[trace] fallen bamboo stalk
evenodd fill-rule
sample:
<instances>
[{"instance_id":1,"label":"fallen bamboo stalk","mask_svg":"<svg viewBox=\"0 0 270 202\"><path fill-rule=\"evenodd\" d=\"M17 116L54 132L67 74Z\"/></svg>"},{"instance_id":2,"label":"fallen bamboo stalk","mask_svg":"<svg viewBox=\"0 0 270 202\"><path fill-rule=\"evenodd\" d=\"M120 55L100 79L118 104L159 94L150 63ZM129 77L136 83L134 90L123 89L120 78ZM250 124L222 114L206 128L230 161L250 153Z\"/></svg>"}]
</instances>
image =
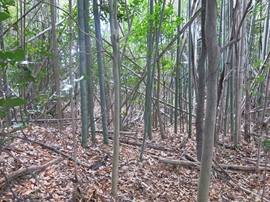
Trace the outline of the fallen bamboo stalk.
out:
<instances>
[{"instance_id":1,"label":"fallen bamboo stalk","mask_svg":"<svg viewBox=\"0 0 270 202\"><path fill-rule=\"evenodd\" d=\"M186 161L176 160L161 158L159 158L159 162L164 163L166 163L175 165L188 166L200 166L200 162L196 162ZM243 171L256 171L256 166L247 166L233 165L223 164L219 164L220 167L224 169L236 170ZM265 167L259 167L259 170L265 170ZM270 168L266 168L267 171L270 171ZM218 168L218 167L213 165L214 168Z\"/></svg>"},{"instance_id":2,"label":"fallen bamboo stalk","mask_svg":"<svg viewBox=\"0 0 270 202\"><path fill-rule=\"evenodd\" d=\"M22 168L14 172L7 175L6 178L1 179L0 182L0 188L1 188L5 187L8 183L18 178L19 177L29 174L30 174L34 172L39 172L45 170L48 166L59 163L59 162L63 160L62 158L59 158L55 159L42 165L36 166L31 166L26 168Z\"/></svg>"}]
</instances>

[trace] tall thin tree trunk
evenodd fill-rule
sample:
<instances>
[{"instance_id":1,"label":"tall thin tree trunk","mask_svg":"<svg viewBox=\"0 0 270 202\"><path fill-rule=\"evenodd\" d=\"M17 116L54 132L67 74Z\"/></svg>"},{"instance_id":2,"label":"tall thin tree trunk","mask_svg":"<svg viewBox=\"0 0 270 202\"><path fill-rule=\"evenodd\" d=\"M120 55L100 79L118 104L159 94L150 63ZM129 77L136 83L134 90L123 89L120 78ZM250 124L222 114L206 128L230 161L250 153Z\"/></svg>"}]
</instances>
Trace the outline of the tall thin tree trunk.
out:
<instances>
[{"instance_id":1,"label":"tall thin tree trunk","mask_svg":"<svg viewBox=\"0 0 270 202\"><path fill-rule=\"evenodd\" d=\"M206 5L206 0L202 0L201 21L201 27L202 43L202 47L199 60L198 63L198 74L199 78L198 83L198 97L197 102L196 123L196 140L197 160L201 161L202 150L202 146L204 131L204 118L205 90L205 64L207 56L207 53L205 39L205 25Z\"/></svg>"},{"instance_id":2,"label":"tall thin tree trunk","mask_svg":"<svg viewBox=\"0 0 270 202\"><path fill-rule=\"evenodd\" d=\"M174 120L174 133L177 133L178 123L178 118L179 112L178 108L179 104L179 99L180 75L180 37L178 37L177 42L177 46L176 61L176 65L175 86L175 103ZM178 17L182 16L181 15L181 0L178 0ZM180 30L180 24L177 28L177 32L181 31Z\"/></svg>"},{"instance_id":3,"label":"tall thin tree trunk","mask_svg":"<svg viewBox=\"0 0 270 202\"><path fill-rule=\"evenodd\" d=\"M112 178L112 194L115 199L117 196L118 173L119 155L119 142L120 120L120 78L119 69L120 65L119 63L120 59L119 48L119 32L117 16L117 0L110 0L109 2L110 20L111 38L113 50L113 65L114 87L114 115L113 119L114 125L114 138L113 157Z\"/></svg>"},{"instance_id":4,"label":"tall thin tree trunk","mask_svg":"<svg viewBox=\"0 0 270 202\"><path fill-rule=\"evenodd\" d=\"M85 18L84 11L84 0L79 0L77 1L78 7L78 13L79 33L79 45L80 55L79 53L80 61L80 77L85 76L86 74L86 69L85 40L85 33L84 35L85 30L85 26L84 21L85 23L84 16ZM81 111L82 131L82 146L85 147L87 146L88 130L88 121L87 116L88 112L87 99L87 81L84 79L80 81L80 85L81 105Z\"/></svg>"},{"instance_id":5,"label":"tall thin tree trunk","mask_svg":"<svg viewBox=\"0 0 270 202\"><path fill-rule=\"evenodd\" d=\"M189 54L188 61L188 114L188 137L191 138L192 132L192 64L191 66L192 61L190 60L192 60L191 56L192 52L192 37L191 28L191 24L189 25L188 38L188 56ZM191 17L191 1L189 0L188 2L188 6L189 20Z\"/></svg>"},{"instance_id":6,"label":"tall thin tree trunk","mask_svg":"<svg viewBox=\"0 0 270 202\"><path fill-rule=\"evenodd\" d=\"M73 139L73 149L74 167L74 178L76 182L78 180L77 173L77 145L76 136L75 119L74 103L73 99L74 95L74 89L72 89L69 93L70 102L71 110L71 123ZM69 56L69 69L70 85L73 86L74 82L73 71L73 67L72 60L73 62L72 53L73 46L72 31L72 0L69 0L69 12L70 16L69 29L69 36L70 34L69 45L70 49Z\"/></svg>"},{"instance_id":7,"label":"tall thin tree trunk","mask_svg":"<svg viewBox=\"0 0 270 202\"><path fill-rule=\"evenodd\" d=\"M235 68L235 96L234 94L235 100L235 125L234 142L234 146L236 147L238 146L240 137L241 119L240 115L241 111L241 101L242 95L239 94L239 92L243 90L239 88L241 88L240 85L240 72L239 49L239 44L235 44L234 47L234 55L235 63L234 63L236 67ZM237 0L234 7L233 11L234 19L234 26L236 31L239 26L240 10L240 5L238 0ZM237 37L237 33L235 33L236 38Z\"/></svg>"},{"instance_id":8,"label":"tall thin tree trunk","mask_svg":"<svg viewBox=\"0 0 270 202\"><path fill-rule=\"evenodd\" d=\"M270 8L270 4L268 1L267 14L265 21L264 31L262 52L261 59L266 59L266 49L268 45L268 31L269 22ZM267 104L269 85L269 78L270 68L269 70L267 80L266 88L265 101L264 106L263 104L264 111L263 109L263 114L261 120L261 124L263 124L265 116L266 105L265 107L266 103ZM256 166L258 170L259 165L261 149L261 143L262 145L260 138L259 140L258 145L257 160L257 164ZM263 86L263 84L260 85L260 89L262 92ZM262 126L260 132L260 137L262 136ZM262 99L260 95L259 103L259 105ZM267 58L269 55L268 53L268 55ZM260 94L262 94L261 92Z\"/></svg>"},{"instance_id":9,"label":"tall thin tree trunk","mask_svg":"<svg viewBox=\"0 0 270 202\"><path fill-rule=\"evenodd\" d=\"M53 60L54 70L55 82L57 98L57 105L56 103L57 109L57 115L58 119L62 119L62 104L60 96L60 78L59 63L58 58L59 60L58 51L58 46L56 32L56 26L55 7L55 0L50 0L51 21L52 33L53 51ZM60 130L63 130L63 122L61 121L59 121L59 126Z\"/></svg>"},{"instance_id":10,"label":"tall thin tree trunk","mask_svg":"<svg viewBox=\"0 0 270 202\"><path fill-rule=\"evenodd\" d=\"M161 75L160 70L160 64L158 60L157 65L158 73L157 88L157 95L156 106L157 110L156 110L158 118L159 128L160 126L160 131L162 139L165 139L166 138L165 133L164 125L162 119L160 109L160 102L159 104L160 100L159 102L160 98L160 73Z\"/></svg>"},{"instance_id":11,"label":"tall thin tree trunk","mask_svg":"<svg viewBox=\"0 0 270 202\"><path fill-rule=\"evenodd\" d=\"M25 41L25 17L22 17L25 14L26 8L26 2L22 0L20 0L20 16L23 18L21 20L20 25L21 29L20 36L21 45L21 49L25 50L25 44L26 46ZM22 105L24 106L20 106L20 112L22 121L23 119L23 114L22 112L24 112L25 116L27 112L26 108L26 104ZM26 100L26 96L27 96L25 92L25 86L22 86L20 90L21 92L21 97ZM19 63L18 65L20 65Z\"/></svg>"},{"instance_id":12,"label":"tall thin tree trunk","mask_svg":"<svg viewBox=\"0 0 270 202\"><path fill-rule=\"evenodd\" d=\"M147 78L146 89L145 108L144 120L145 128L145 134L147 134L150 140L151 138L152 140L152 131L151 110L152 105L151 107L152 102L151 95L152 90L151 81L152 70L151 69L152 60L153 48L153 37L154 37L152 28L153 26L153 22L150 22L148 30L147 41ZM149 14L152 15L153 13L153 0L150 0L149 3Z\"/></svg>"},{"instance_id":13,"label":"tall thin tree trunk","mask_svg":"<svg viewBox=\"0 0 270 202\"><path fill-rule=\"evenodd\" d=\"M216 0L206 0L206 14L205 29L206 45L208 57L208 67L206 81L207 87L207 91L205 121L205 134L203 140L202 156L201 161L201 166L197 200L199 202L204 202L208 201L209 189L210 185L210 181L212 166L213 149L214 141L214 135L216 118L217 98L217 76L219 67L220 51L217 40L216 20L217 14L217 4Z\"/></svg>"},{"instance_id":14,"label":"tall thin tree trunk","mask_svg":"<svg viewBox=\"0 0 270 202\"><path fill-rule=\"evenodd\" d=\"M95 23L95 29L96 43L97 55L98 69L99 81L100 93L101 105L102 121L103 133L104 143L107 144L108 144L108 130L106 112L107 114L106 105L106 100L104 82L104 76L102 60L102 39L101 34L100 17L98 12L99 12L97 0L93 0L94 19Z\"/></svg>"},{"instance_id":15,"label":"tall thin tree trunk","mask_svg":"<svg viewBox=\"0 0 270 202\"><path fill-rule=\"evenodd\" d=\"M233 70L234 62L234 58L232 54L231 59L230 68L229 81L230 105L230 125L231 139L232 141L235 134L235 126L234 122L235 118L234 114L235 108L235 100L234 91L235 93L234 84L234 74ZM229 27L232 27L232 35L235 36L235 31L233 25L233 2L229 1L229 14L230 18L229 23Z\"/></svg>"},{"instance_id":16,"label":"tall thin tree trunk","mask_svg":"<svg viewBox=\"0 0 270 202\"><path fill-rule=\"evenodd\" d=\"M250 57L247 57L246 61L246 65L245 82L246 90L245 109L245 115L244 134L244 138L246 141L250 141L250 124L251 118L250 114L251 106L250 85L250 73L248 65L250 61L250 60L248 59L252 57L251 52L251 48L253 45L253 32L255 24L256 14L256 12L254 12L251 19L249 35L248 42L249 46L248 47L248 54L246 54ZM257 1L255 1L253 6L256 7Z\"/></svg>"},{"instance_id":17,"label":"tall thin tree trunk","mask_svg":"<svg viewBox=\"0 0 270 202\"><path fill-rule=\"evenodd\" d=\"M242 37L240 41L239 52L239 60L237 72L236 85L236 126L235 128L236 130L234 142L236 148L237 147L239 143L240 139L241 129L241 112L242 94L244 75L245 55L244 50L245 52L245 19L241 28L240 35ZM244 12L245 12L247 4L246 0L243 0L242 11L242 16L244 16Z\"/></svg>"},{"instance_id":18,"label":"tall thin tree trunk","mask_svg":"<svg viewBox=\"0 0 270 202\"><path fill-rule=\"evenodd\" d=\"M92 49L91 39L90 37L91 35L89 23L89 1L84 1L84 12L85 18L84 16L85 33L85 37L86 61L86 71L89 78L88 77L87 84L87 89L88 110L88 114L90 118L91 130L91 138L92 142L95 142L96 139L95 134L95 128L94 111L93 84L92 65L93 67L92 60L92 52L91 47Z\"/></svg>"}]
</instances>

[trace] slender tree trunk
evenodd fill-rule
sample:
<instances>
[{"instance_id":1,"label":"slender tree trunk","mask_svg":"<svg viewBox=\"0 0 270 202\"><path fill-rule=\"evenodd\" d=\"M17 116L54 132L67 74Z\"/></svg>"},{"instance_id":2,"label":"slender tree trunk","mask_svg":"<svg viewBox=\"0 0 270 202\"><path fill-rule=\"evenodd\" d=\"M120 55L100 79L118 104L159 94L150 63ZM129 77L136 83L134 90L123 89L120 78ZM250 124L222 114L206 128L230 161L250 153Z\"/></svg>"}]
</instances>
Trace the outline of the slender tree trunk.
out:
<instances>
[{"instance_id":1,"label":"slender tree trunk","mask_svg":"<svg viewBox=\"0 0 270 202\"><path fill-rule=\"evenodd\" d=\"M86 61L86 71L89 78L88 77L87 83L87 87L88 91L87 95L88 105L88 114L90 118L91 130L91 138L92 142L95 142L96 139L95 134L95 129L94 110L93 88L93 84L92 65L93 67L92 60L92 52L91 47L92 49L91 39L90 37L91 35L89 23L89 1L84 1L84 12L85 18L84 16L85 34L86 32L85 37Z\"/></svg>"},{"instance_id":2,"label":"slender tree trunk","mask_svg":"<svg viewBox=\"0 0 270 202\"><path fill-rule=\"evenodd\" d=\"M103 133L104 143L107 144L108 144L108 130L106 112L107 114L106 105L106 100L104 82L104 75L102 59L102 39L101 34L100 19L98 5L97 0L93 0L94 19L95 23L95 33L96 41L97 57L98 69L99 81L100 93L101 105L102 121Z\"/></svg>"},{"instance_id":3,"label":"slender tree trunk","mask_svg":"<svg viewBox=\"0 0 270 202\"><path fill-rule=\"evenodd\" d=\"M26 2L22 0L20 0L20 15L22 18L20 24L21 29L20 32L21 49L25 50L25 19L26 18L22 17L25 13L26 9ZM20 109L24 109L22 110L24 111L20 110L20 111L21 117L23 121L23 114L22 112L24 112L25 116L27 112L26 108L26 104L22 105L24 106L20 106ZM27 96L25 92L25 86L22 86L21 89L21 97L26 100L26 96ZM17 65L20 66L20 64Z\"/></svg>"},{"instance_id":4,"label":"slender tree trunk","mask_svg":"<svg viewBox=\"0 0 270 202\"><path fill-rule=\"evenodd\" d=\"M267 58L269 56L266 56L266 52L268 44L268 35L269 29L268 31L269 21L270 7L270 3L268 2L267 10L267 14L265 20L264 28L263 41L262 48L261 59ZM258 119L262 122L260 124L262 125L260 131L260 137L262 137L263 125L265 125L264 120L265 118L266 108L268 96L269 86L269 75L270 69L269 69L266 86L265 95L265 102L263 105L263 113L261 119L262 120ZM257 168L259 167L259 163L261 158L261 151L262 143L260 139L259 140L258 144L257 161ZM262 93L263 85L264 84L261 84L260 86L260 90ZM261 104L262 96L260 96L259 100L259 104ZM260 94L262 94L261 92Z\"/></svg>"},{"instance_id":5,"label":"slender tree trunk","mask_svg":"<svg viewBox=\"0 0 270 202\"><path fill-rule=\"evenodd\" d=\"M260 137L263 137L263 130L265 130L266 136L264 139L264 140L269 142L269 138L270 138L268 130L270 130L267 128L268 124L265 120L267 111L267 105L269 99L269 95L270 77L270 68L268 68L268 71L266 79L267 79L266 82L264 94L264 101L262 115L261 120ZM261 195L261 201L263 202L264 197L265 193L266 182L267 178L267 171L265 168L264 172L264 176L263 191ZM259 169L259 165L260 157L259 159L260 151L258 148L258 155L257 162L256 166L258 172ZM265 167L266 169L267 161L267 154L265 154ZM269 153L269 150L268 151Z\"/></svg>"},{"instance_id":6,"label":"slender tree trunk","mask_svg":"<svg viewBox=\"0 0 270 202\"><path fill-rule=\"evenodd\" d=\"M239 48L239 63L236 65L238 66L236 80L236 120L235 135L234 144L236 148L239 144L241 132L241 115L242 109L241 111L242 95L243 84L244 74L244 66L245 58L244 60L245 54L244 55L245 45L245 22L244 20L242 27L241 28L240 34L241 38ZM244 13L247 5L246 0L243 1L242 10L242 16L244 16Z\"/></svg>"},{"instance_id":7,"label":"slender tree trunk","mask_svg":"<svg viewBox=\"0 0 270 202\"><path fill-rule=\"evenodd\" d=\"M244 133L244 137L245 141L250 141L250 115L251 105L250 88L250 79L248 73L244 74L246 75L246 80L245 78L246 84L246 90L245 107L245 116ZM248 70L245 71L249 72Z\"/></svg>"},{"instance_id":8,"label":"slender tree trunk","mask_svg":"<svg viewBox=\"0 0 270 202\"><path fill-rule=\"evenodd\" d=\"M148 31L147 40L147 78L146 89L145 108L144 120L145 128L145 133L148 135L149 139L152 139L152 130L151 111L152 105L151 107L152 102L151 98L152 90L151 81L152 71L151 66L152 62L153 46L153 39L154 37L152 28L153 26L153 22L150 22ZM153 13L153 0L149 0L149 14L152 15Z\"/></svg>"},{"instance_id":9,"label":"slender tree trunk","mask_svg":"<svg viewBox=\"0 0 270 202\"><path fill-rule=\"evenodd\" d=\"M74 89L71 89L69 93L70 102L71 110L71 122L73 138L73 149L74 167L74 176L76 182L78 180L77 173L77 147L76 134L75 121L74 103L73 99L74 95ZM73 67L72 60L73 62L72 53L73 44L72 37L72 19L70 16L69 28L69 32L70 36L69 43L70 50L69 57L69 69L70 85L73 86L74 82L73 71ZM69 0L69 13L71 17L72 15L72 0Z\"/></svg>"},{"instance_id":10,"label":"slender tree trunk","mask_svg":"<svg viewBox=\"0 0 270 202\"><path fill-rule=\"evenodd\" d=\"M256 13L255 11L252 16L250 24L250 28L248 42L249 46L248 47L248 56L246 60L246 65L245 82L246 90L245 109L245 115L244 134L244 138L246 141L250 141L250 126L251 118L250 114L251 106L250 85L250 72L248 66L249 62L251 62L250 58L252 57L251 53L251 49L253 45L253 33L255 25ZM253 6L256 7L257 1L255 1Z\"/></svg>"},{"instance_id":11,"label":"slender tree trunk","mask_svg":"<svg viewBox=\"0 0 270 202\"><path fill-rule=\"evenodd\" d=\"M85 76L86 74L86 68L85 39L85 33L84 35L85 30L85 26L84 21L85 23L84 16L85 18L84 11L84 0L79 0L77 1L78 7L78 13L79 33L79 45L80 55L79 53L80 61L80 77ZM81 110L82 130L82 146L85 147L87 146L88 130L88 121L87 116L88 112L87 99L87 81L84 79L80 81L80 85L81 105Z\"/></svg>"},{"instance_id":12,"label":"slender tree trunk","mask_svg":"<svg viewBox=\"0 0 270 202\"><path fill-rule=\"evenodd\" d=\"M62 104L60 96L60 76L59 65L58 58L59 60L58 51L58 46L56 32L56 26L55 7L55 0L50 0L51 21L52 31L53 52L53 60L54 70L55 82L57 98L57 105L56 103L57 109L57 115L58 119L62 119ZM61 121L59 121L59 126L60 130L63 130L63 122Z\"/></svg>"},{"instance_id":13,"label":"slender tree trunk","mask_svg":"<svg viewBox=\"0 0 270 202\"><path fill-rule=\"evenodd\" d=\"M216 0L206 0L206 14L205 29L206 45L208 57L208 68L206 80L207 88L206 108L205 119L205 136L204 134L202 153L201 166L199 183L197 199L198 202L204 202L208 201L212 163L213 152L214 138L215 125L216 119L217 97L217 76L219 67L220 51L217 41L216 19L217 15L217 4Z\"/></svg>"},{"instance_id":14,"label":"slender tree trunk","mask_svg":"<svg viewBox=\"0 0 270 202\"><path fill-rule=\"evenodd\" d=\"M115 199L117 196L118 173L119 155L119 142L120 120L120 78L119 69L120 65L119 63L120 59L119 48L119 32L117 16L117 0L110 0L109 2L110 20L111 38L113 50L113 65L114 87L114 115L113 119L114 125L114 137L113 158L112 179L112 194Z\"/></svg>"},{"instance_id":15,"label":"slender tree trunk","mask_svg":"<svg viewBox=\"0 0 270 202\"><path fill-rule=\"evenodd\" d=\"M234 56L232 53L230 67L229 81L230 105L230 127L231 135L231 139L232 141L235 134L235 126L234 122L235 118L234 113L235 115L235 100L234 91L235 93L234 84L234 73L233 69L234 63ZM232 34L233 38L235 36L235 32L233 24L233 2L231 1L229 1L229 16L231 16L228 25L229 23L229 27L232 27Z\"/></svg>"},{"instance_id":16,"label":"slender tree trunk","mask_svg":"<svg viewBox=\"0 0 270 202\"><path fill-rule=\"evenodd\" d=\"M263 41L262 46L261 59L265 59L264 58L267 54L268 46L269 36L268 38L269 31L268 26L269 28L269 22L270 8L270 4L268 0L267 5L267 7L265 21L264 26Z\"/></svg>"},{"instance_id":17,"label":"slender tree trunk","mask_svg":"<svg viewBox=\"0 0 270 202\"><path fill-rule=\"evenodd\" d=\"M174 120L174 133L177 133L178 123L178 118L179 112L178 108L179 104L179 99L180 75L180 37L178 37L177 42L176 65L175 86L175 103ZM181 15L181 0L178 0L178 17L182 16ZM177 28L177 32L181 31L180 30L180 24Z\"/></svg>"},{"instance_id":18,"label":"slender tree trunk","mask_svg":"<svg viewBox=\"0 0 270 202\"><path fill-rule=\"evenodd\" d=\"M192 52L192 37L191 28L191 24L189 25L188 38L188 56L189 54L188 61L188 102L189 100L188 107L188 114L189 112L188 119L188 137L191 138L192 132L192 64L191 66L192 61L190 60L192 60L191 56ZM189 0L188 2L188 6L189 20L191 17L191 1Z\"/></svg>"},{"instance_id":19,"label":"slender tree trunk","mask_svg":"<svg viewBox=\"0 0 270 202\"><path fill-rule=\"evenodd\" d=\"M201 161L202 150L202 146L204 131L204 114L205 94L205 63L207 55L206 45L205 40L205 25L206 5L206 0L202 0L201 21L202 48L201 50L200 57L198 63L198 73L199 77L198 84L198 96L197 103L196 124L196 139L197 159L199 161Z\"/></svg>"},{"instance_id":20,"label":"slender tree trunk","mask_svg":"<svg viewBox=\"0 0 270 202\"><path fill-rule=\"evenodd\" d=\"M156 108L157 108L156 112L158 117L158 121L160 129L160 131L162 139L165 139L166 138L165 133L164 125L162 119L160 109L160 102L159 104L160 100L159 102L160 98L160 73L161 75L160 70L160 64L158 60L157 64L158 72L157 88L157 93Z\"/></svg>"}]
</instances>

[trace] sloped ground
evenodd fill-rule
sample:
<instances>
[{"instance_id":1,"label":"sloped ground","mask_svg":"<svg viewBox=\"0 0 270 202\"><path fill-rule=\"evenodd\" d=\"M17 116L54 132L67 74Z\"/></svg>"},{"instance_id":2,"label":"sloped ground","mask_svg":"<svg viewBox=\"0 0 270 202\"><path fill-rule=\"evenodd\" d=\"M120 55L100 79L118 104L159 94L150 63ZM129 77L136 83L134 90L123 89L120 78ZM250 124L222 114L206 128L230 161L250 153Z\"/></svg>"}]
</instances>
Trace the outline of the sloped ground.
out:
<instances>
[{"instance_id":1,"label":"sloped ground","mask_svg":"<svg viewBox=\"0 0 270 202\"><path fill-rule=\"evenodd\" d=\"M53 160L61 158L60 162L46 167L43 171L34 171L32 175L28 174L18 177L9 184L5 184L0 193L0 201L15 201L14 194L23 201L73 201L75 197L77 201L115 201L110 197L111 185L112 157L112 150L113 141L109 140L109 145L104 145L102 141L102 134L97 133L97 142L93 145L89 140L89 148L81 148L80 143L80 135L77 135L77 158L81 163L90 166L102 161L103 157L108 156L107 162L96 170L79 165L77 169L79 181L74 182L74 162L48 148L36 143L30 142L15 138L1 155L0 160L0 181L9 174L26 167L42 165ZM183 144L188 134L174 134L172 128L166 128L167 136L166 140L161 140L158 130L153 133L153 140L147 140L148 145L156 146L155 150L146 145L143 162L138 161L141 147L129 144L128 140L135 140L140 143L142 139L142 133L120 135L122 139L127 143L120 143L119 189L117 201L196 201L199 173L199 166L186 167L160 163L158 159L159 157L177 160L186 160L191 157L196 158L194 137ZM210 201L260 201L264 183L264 171L256 172L238 171L226 169L222 170L214 169L212 172L210 194ZM24 130L26 137L49 146L68 155L73 156L73 144L71 128L68 124L61 133L53 127L33 125L28 129ZM247 144L243 142L238 150L233 149L231 143L227 141L224 148L220 145L215 150L215 162L222 164L255 166L247 162L256 162L257 147L254 142ZM267 171L265 188L264 201L270 201L270 171ZM264 165L265 155L262 151L263 157L261 161ZM22 133L18 132L15 136L23 137Z\"/></svg>"}]
</instances>

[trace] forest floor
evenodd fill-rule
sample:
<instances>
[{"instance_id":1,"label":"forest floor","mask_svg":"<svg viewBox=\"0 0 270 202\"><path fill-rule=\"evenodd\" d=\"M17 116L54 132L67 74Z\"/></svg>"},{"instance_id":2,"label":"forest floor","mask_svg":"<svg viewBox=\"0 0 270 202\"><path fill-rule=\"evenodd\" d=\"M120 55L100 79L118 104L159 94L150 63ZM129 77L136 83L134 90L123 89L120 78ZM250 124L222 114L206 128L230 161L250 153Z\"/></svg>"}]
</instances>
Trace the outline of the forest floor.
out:
<instances>
[{"instance_id":1,"label":"forest floor","mask_svg":"<svg viewBox=\"0 0 270 202\"><path fill-rule=\"evenodd\" d=\"M77 165L78 181L74 179L74 161L66 156L73 157L73 142L71 126L67 124L64 130L60 132L55 127L47 125L31 124L29 128L24 129L23 132L17 132L12 135L23 138L16 138L2 149L0 160L0 201L51 201L73 201L74 197L78 201L116 201L111 198L111 183L112 161L113 141L111 137L108 145L103 144L103 138L101 133L97 133L97 140L94 144L89 141L89 148L80 147L81 136L77 134L77 160L81 165ZM138 160L140 155L143 127L138 126L135 131L121 134L119 169L119 188L117 201L130 201L134 202L149 201L196 201L199 173L199 162L192 162L196 157L195 137L188 139L185 133L173 134L173 126L166 128L167 138L163 141L158 130L153 130L153 139L147 141L142 163ZM261 155L261 167L267 166L269 170L252 171L257 157L257 143L253 140L249 143L242 141L238 149L234 149L229 136L224 138L224 144L218 145L215 149L210 191L210 201L260 201L264 185L265 187L263 201L270 201L270 165L265 163L266 155L262 150ZM163 159L191 162L189 166L172 164ZM25 140L25 137L30 138L31 142ZM9 183L5 182L6 178L10 179ZM228 167L233 164L236 167ZM78 134L81 132L78 127Z\"/></svg>"}]
</instances>

